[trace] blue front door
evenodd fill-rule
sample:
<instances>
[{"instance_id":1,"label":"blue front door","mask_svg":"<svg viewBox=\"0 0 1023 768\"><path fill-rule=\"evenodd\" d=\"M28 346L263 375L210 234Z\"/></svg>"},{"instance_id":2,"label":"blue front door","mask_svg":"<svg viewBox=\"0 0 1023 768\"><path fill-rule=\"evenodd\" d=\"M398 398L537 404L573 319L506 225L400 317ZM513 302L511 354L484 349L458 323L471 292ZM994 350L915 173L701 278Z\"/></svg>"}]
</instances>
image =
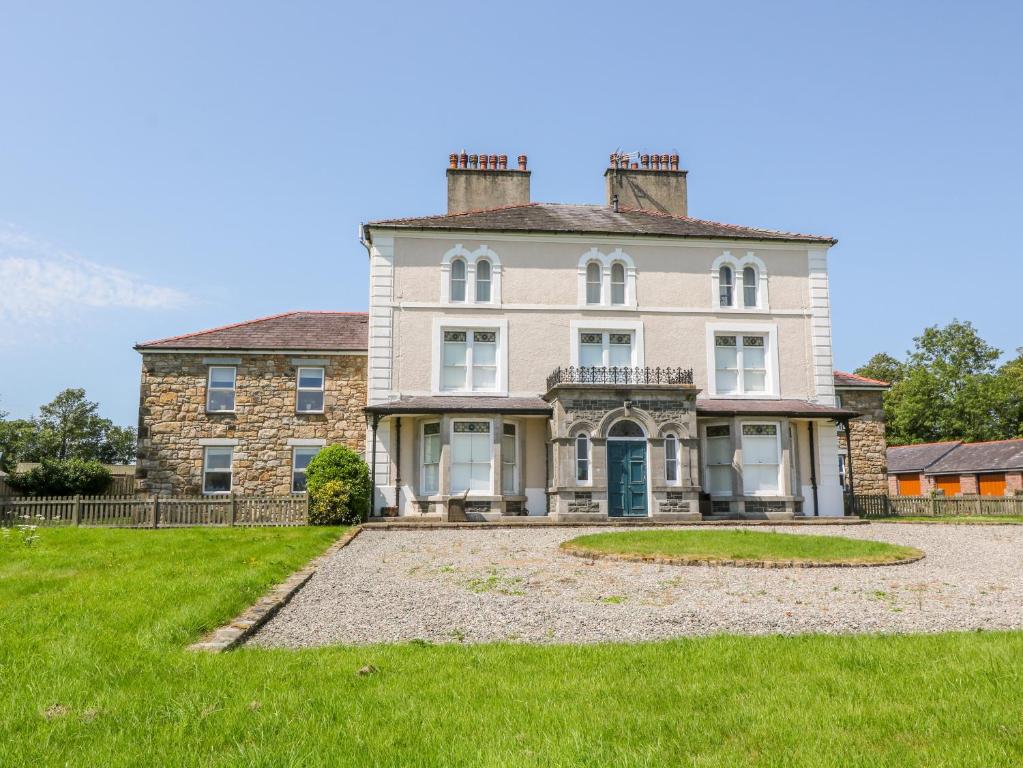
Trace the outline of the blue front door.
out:
<instances>
[{"instance_id":1,"label":"blue front door","mask_svg":"<svg viewBox=\"0 0 1023 768\"><path fill-rule=\"evenodd\" d=\"M607 444L608 462L608 492L610 517L646 517L647 513L646 441L621 441L609 440Z\"/></svg>"}]
</instances>

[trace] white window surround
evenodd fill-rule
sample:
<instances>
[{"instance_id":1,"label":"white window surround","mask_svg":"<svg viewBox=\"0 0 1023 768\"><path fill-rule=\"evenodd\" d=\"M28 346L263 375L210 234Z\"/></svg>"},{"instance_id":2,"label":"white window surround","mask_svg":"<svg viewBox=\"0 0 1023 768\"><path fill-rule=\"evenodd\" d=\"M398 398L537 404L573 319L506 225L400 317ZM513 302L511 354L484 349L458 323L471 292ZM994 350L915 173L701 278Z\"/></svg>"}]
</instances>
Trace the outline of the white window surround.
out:
<instances>
[{"instance_id":1,"label":"white window surround","mask_svg":"<svg viewBox=\"0 0 1023 768\"><path fill-rule=\"evenodd\" d=\"M711 267L711 307L722 312L746 312L750 311L763 312L769 311L767 270L764 262L751 251L741 258L733 256L731 252L726 250L713 263ZM722 265L731 267L733 275L733 301L730 307L720 305L720 272ZM746 306L744 302L745 294L743 278L745 267L753 267L757 276L757 302L755 306Z\"/></svg>"},{"instance_id":2,"label":"white window surround","mask_svg":"<svg viewBox=\"0 0 1023 768\"><path fill-rule=\"evenodd\" d=\"M432 332L432 362L431 383L433 395L477 395L495 397L508 396L508 320L483 317L449 317L447 318L434 318ZM497 331L496 372L496 389L482 391L464 390L447 390L442 388L443 356L443 331L465 331L469 332L474 331Z\"/></svg>"},{"instance_id":3,"label":"white window surround","mask_svg":"<svg viewBox=\"0 0 1023 768\"><path fill-rule=\"evenodd\" d=\"M601 319L594 321L582 321L574 320L570 322L570 365L578 367L580 363L580 334L586 332L600 333L605 332L631 332L633 337L632 355L633 359L632 367L642 367L644 363L644 346L643 321L622 321Z\"/></svg>"},{"instance_id":4,"label":"white window surround","mask_svg":"<svg viewBox=\"0 0 1023 768\"><path fill-rule=\"evenodd\" d=\"M461 244L457 244L445 253L441 261L441 303L456 306L493 306L501 304L502 267L498 255L485 244L470 252ZM466 264L465 301L452 301L450 293L451 262L460 257ZM491 269L490 284L490 300L486 302L476 302L476 264L481 258L489 261Z\"/></svg>"},{"instance_id":5,"label":"white window surround","mask_svg":"<svg viewBox=\"0 0 1023 768\"><path fill-rule=\"evenodd\" d=\"M740 424L740 434L738 438L738 444L743 453L743 494L747 496L764 496L771 497L785 495L782 483L782 474L781 423L777 421L753 420L743 420ZM767 462L758 464L762 466L776 466L777 474L775 482L776 488L772 490L759 491L747 489L748 481L745 470L747 466L758 466L756 465L747 465L744 444L745 434L743 429L748 426L775 426L775 446L774 463Z\"/></svg>"},{"instance_id":6,"label":"white window surround","mask_svg":"<svg viewBox=\"0 0 1023 768\"><path fill-rule=\"evenodd\" d=\"M323 414L325 409L325 387L326 379L325 368L321 366L301 366L296 369L296 414ZM301 406L311 404L316 405L318 400L319 408L310 408ZM317 370L319 374L318 379L319 385L315 386Z\"/></svg>"},{"instance_id":7,"label":"white window surround","mask_svg":"<svg viewBox=\"0 0 1023 768\"><path fill-rule=\"evenodd\" d=\"M636 283L636 269L633 259L620 248L616 248L605 254L594 247L580 256L578 264L578 304L580 308L588 308L629 307L633 308L637 306ZM590 263L598 263L601 268L601 284L600 303L587 303L587 268ZM612 304L612 267L616 262L623 265L625 273L625 289L624 304Z\"/></svg>"},{"instance_id":8,"label":"white window surround","mask_svg":"<svg viewBox=\"0 0 1023 768\"><path fill-rule=\"evenodd\" d=\"M778 374L779 368L778 335L777 323L735 322L737 323L721 322L706 324L706 348L707 380L706 393L708 397L731 399L780 399ZM715 337L722 334L751 335L764 335L766 348L765 359L766 373L765 392L748 394L730 393L718 393L716 380Z\"/></svg>"}]
</instances>

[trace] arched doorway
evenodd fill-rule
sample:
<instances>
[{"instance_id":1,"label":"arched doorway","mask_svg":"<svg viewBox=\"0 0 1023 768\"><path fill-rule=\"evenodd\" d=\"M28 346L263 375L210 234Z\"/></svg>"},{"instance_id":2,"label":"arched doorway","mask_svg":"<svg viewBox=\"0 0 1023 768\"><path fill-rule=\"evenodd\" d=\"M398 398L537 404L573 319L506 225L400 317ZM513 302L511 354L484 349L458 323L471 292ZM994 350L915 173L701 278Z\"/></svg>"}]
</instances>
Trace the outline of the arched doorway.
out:
<instances>
[{"instance_id":1,"label":"arched doorway","mask_svg":"<svg viewBox=\"0 0 1023 768\"><path fill-rule=\"evenodd\" d=\"M629 419L623 419L612 426L608 434L607 445L608 517L644 517L648 516L647 469L647 442L645 433L638 423Z\"/></svg>"}]
</instances>

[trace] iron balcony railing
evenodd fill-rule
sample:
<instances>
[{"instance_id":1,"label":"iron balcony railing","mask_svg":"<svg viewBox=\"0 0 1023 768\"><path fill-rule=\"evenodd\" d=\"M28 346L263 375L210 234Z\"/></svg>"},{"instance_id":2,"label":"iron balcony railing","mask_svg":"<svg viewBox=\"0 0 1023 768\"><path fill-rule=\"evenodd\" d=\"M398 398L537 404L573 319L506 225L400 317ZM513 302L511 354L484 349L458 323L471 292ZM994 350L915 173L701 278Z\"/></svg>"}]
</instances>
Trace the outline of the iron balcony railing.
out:
<instances>
[{"instance_id":1,"label":"iron balcony railing","mask_svg":"<svg viewBox=\"0 0 1023 768\"><path fill-rule=\"evenodd\" d=\"M547 390L559 384L634 385L693 385L693 370L679 367L559 367L547 377Z\"/></svg>"}]
</instances>

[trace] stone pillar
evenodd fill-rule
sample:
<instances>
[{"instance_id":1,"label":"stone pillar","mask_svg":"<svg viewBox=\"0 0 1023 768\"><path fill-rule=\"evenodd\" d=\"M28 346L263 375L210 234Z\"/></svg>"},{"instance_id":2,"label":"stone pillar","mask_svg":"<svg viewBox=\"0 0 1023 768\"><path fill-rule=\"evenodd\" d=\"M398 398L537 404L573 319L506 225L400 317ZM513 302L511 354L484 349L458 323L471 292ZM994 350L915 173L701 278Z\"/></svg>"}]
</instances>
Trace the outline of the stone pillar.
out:
<instances>
[{"instance_id":1,"label":"stone pillar","mask_svg":"<svg viewBox=\"0 0 1023 768\"><path fill-rule=\"evenodd\" d=\"M502 458L503 418L502 414L496 414L492 421L492 442L493 446L492 485L494 495L503 497L503 462ZM505 511L505 505L502 497L501 501L491 503L491 511L499 513L503 515Z\"/></svg>"}]
</instances>

